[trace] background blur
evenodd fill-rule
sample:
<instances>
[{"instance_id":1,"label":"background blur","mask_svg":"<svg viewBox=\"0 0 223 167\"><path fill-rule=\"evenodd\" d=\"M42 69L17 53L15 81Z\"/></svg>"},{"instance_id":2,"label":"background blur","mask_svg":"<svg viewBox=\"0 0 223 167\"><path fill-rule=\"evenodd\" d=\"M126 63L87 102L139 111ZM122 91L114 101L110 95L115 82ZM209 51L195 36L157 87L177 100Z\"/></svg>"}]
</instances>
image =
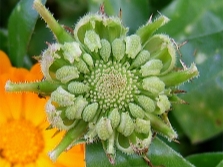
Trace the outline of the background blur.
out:
<instances>
[{"instance_id":1,"label":"background blur","mask_svg":"<svg viewBox=\"0 0 223 167\"><path fill-rule=\"evenodd\" d=\"M223 2L220 0L159 0L63 0L47 0L46 5L60 23L72 28L80 17L89 12L97 12L100 6L104 1L105 10L108 15L119 15L119 9L122 8L122 15L123 23L130 28L129 33L134 33L140 26L148 21L151 15L154 19L160 13L172 19L169 23L157 31L170 35L175 40L178 45L187 41L187 43L180 48L178 56L182 56L182 59L188 67L192 62L196 63L200 74L199 78L195 79L189 83L184 84L180 89L186 90L188 92L181 97L189 103L189 105L175 105L169 115L174 128L178 131L180 144L171 143L159 136L164 142L178 152L189 161L196 166L203 166L202 159L207 158L212 166L223 165L223 89ZM0 0L0 49L6 52L9 56L14 66L30 68L35 61L32 56L39 55L47 46L45 42L53 42L54 38L49 29L47 29L43 20L39 19L36 22L37 16L33 17L32 21L29 29L25 30L26 23L20 20L21 17L26 18L28 13L21 16L16 15L16 11L12 12L19 0ZM27 8L34 2L30 0L30 4ZM18 38L23 40L18 42ZM34 12L31 7L31 12Z\"/></svg>"}]
</instances>

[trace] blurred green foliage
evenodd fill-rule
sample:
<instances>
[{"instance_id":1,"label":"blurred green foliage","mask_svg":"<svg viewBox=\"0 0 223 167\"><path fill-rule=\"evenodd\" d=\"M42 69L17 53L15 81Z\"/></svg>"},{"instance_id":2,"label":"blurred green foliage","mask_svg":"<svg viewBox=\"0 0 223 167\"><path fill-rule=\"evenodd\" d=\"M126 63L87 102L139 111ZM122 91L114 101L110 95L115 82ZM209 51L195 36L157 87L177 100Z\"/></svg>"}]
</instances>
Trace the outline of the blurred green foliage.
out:
<instances>
[{"instance_id":1,"label":"blurred green foliage","mask_svg":"<svg viewBox=\"0 0 223 167\"><path fill-rule=\"evenodd\" d=\"M161 13L172 19L169 23L158 31L170 35L176 42L176 47L187 40L185 45L179 48L178 56L189 66L192 62L196 63L200 72L200 76L189 83L184 84L180 89L187 90L186 94L180 96L187 101L190 105L183 105L173 104L173 110L169 115L174 127L179 135L179 140L181 144L171 143L159 136L152 144L149 153L152 162L156 165L164 164L167 167L174 167L183 166L188 167L193 166L202 167L205 165L216 167L223 166L223 103L223 14L222 12L223 4L220 0L174 0L112 0L47 0L46 5L60 23L72 28L74 27L77 20L87 12L97 12L99 8L100 4L104 3L107 15L120 15L120 9L121 7L123 23L130 28L129 33L134 33L137 28L148 21L150 17L154 18ZM46 42L52 43L54 39L51 33L43 21L37 18L37 14L32 8L32 0L23 0L19 1L13 0L0 0L0 49L5 51L9 56L14 66L21 66L29 68L35 61L32 56L40 54L47 47ZM87 146L86 158L88 167L93 167L103 163L103 166L110 166L100 144ZM117 155L117 166L147 166L139 156L133 156L129 157L118 152Z\"/></svg>"}]
</instances>

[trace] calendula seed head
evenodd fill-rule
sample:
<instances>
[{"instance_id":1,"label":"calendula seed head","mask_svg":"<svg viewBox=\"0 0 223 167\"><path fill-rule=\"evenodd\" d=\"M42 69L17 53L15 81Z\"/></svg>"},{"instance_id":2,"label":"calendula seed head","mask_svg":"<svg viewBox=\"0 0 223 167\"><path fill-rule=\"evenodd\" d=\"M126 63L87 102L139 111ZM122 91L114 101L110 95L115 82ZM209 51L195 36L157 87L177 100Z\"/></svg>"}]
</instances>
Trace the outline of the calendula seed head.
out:
<instances>
[{"instance_id":1,"label":"calendula seed head","mask_svg":"<svg viewBox=\"0 0 223 167\"><path fill-rule=\"evenodd\" d=\"M41 68L44 76L44 80L34 83L14 84L10 82L7 85L7 90L12 91L27 90L43 94L50 97L46 105L46 109L47 117L52 127L67 131L61 142L49 155L55 160L61 152L69 148L74 143L82 142L91 143L98 140L102 140L105 152L108 156L111 163L114 163L115 157L115 149L118 149L127 154L135 153L140 155L146 153L152 141L152 131L157 132L172 140L176 139L177 135L168 120L167 113L170 109L171 105L170 99L175 99L179 100L172 90L177 86L197 76L198 72L194 63L190 68L184 68L175 72L176 62L176 53L173 41L169 36L162 34L153 35L157 29L168 22L168 18L162 15L155 20L147 23L138 29L135 34L127 35L128 28L123 25L120 17L110 17L104 14L88 14L81 18L74 28L73 35L64 30L56 21L51 22L53 18L46 10L39 10L39 1L34 1L34 6L45 20L52 30L58 42L53 44L49 44L47 49L43 52L40 61Z\"/></svg>"}]
</instances>

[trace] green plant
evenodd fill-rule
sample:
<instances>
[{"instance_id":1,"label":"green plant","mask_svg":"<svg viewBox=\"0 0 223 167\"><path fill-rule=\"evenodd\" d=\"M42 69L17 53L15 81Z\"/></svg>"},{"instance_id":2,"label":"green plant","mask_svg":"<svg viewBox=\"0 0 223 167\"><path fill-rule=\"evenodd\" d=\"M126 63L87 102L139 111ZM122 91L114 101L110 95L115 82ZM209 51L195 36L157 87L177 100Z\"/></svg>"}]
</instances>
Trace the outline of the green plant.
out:
<instances>
[{"instance_id":1,"label":"green plant","mask_svg":"<svg viewBox=\"0 0 223 167\"><path fill-rule=\"evenodd\" d=\"M189 102L189 106L175 105L173 106L174 110L172 115L174 120L176 120L176 125L174 126L180 134L179 135L181 140L186 134L193 143L201 142L211 138L217 134L222 133L222 106L220 101L215 99L222 99L222 90L223 86L222 81L222 70L221 66L222 62L222 48L221 44L222 38L221 19L220 10L221 4L217 2L211 4L207 1L202 1L203 5L202 11L197 10L200 4L199 1L195 2L190 1L189 5L184 1L174 2L161 12L171 18L171 22L163 28L161 28L160 32L166 32L176 39L176 41L181 42L188 40L187 44L181 48L182 59L188 64L194 61L198 64L198 68L200 72L200 78L180 88L189 92L181 97ZM147 18L148 20L148 13L146 12L147 4L145 0L140 3L137 1L127 2L105 1L105 9L108 14L112 14L119 13L118 8L122 7L122 18L124 23L130 27L130 33L134 32L138 25L143 24ZM150 148L149 155L153 163L157 165L164 164L167 166L176 166L177 163L180 166L194 166L180 156L159 139L155 139ZM27 37L32 31L32 28L26 31L22 30L23 33L19 33L15 30L13 18L18 19L19 14L12 14L9 26L9 32L12 36L9 40L10 43L16 42L14 37L18 35L22 39L24 45L19 47L22 49L11 48L16 44L12 44L9 50L16 50L15 54L11 53L10 55L15 65L20 66L24 65L23 56L26 52L26 46L29 41ZM103 149L97 144L87 147L87 162L88 166L95 166L101 163L109 165L106 160L102 161L94 158L96 155L102 157L100 149ZM129 157L117 152L117 166L128 166L140 163L143 167L144 161L136 156ZM210 159L212 163L216 166L221 164L220 159L212 157L221 157L222 153L206 155L204 156ZM197 166L203 157L202 155L196 157L197 162L190 160L194 158L189 158L187 159ZM94 10L93 6L99 6L99 4L92 1L90 4L91 10ZM183 150L183 154L189 154L192 150ZM28 22L24 22L24 24L30 24L29 19ZM176 147L184 146L184 143ZM123 162L123 158L128 160ZM221 142L218 147L222 146ZM195 54L195 58L191 56ZM137 19L132 17L137 16ZM16 32L14 34L10 32ZM36 19L37 15L34 16Z\"/></svg>"}]
</instances>

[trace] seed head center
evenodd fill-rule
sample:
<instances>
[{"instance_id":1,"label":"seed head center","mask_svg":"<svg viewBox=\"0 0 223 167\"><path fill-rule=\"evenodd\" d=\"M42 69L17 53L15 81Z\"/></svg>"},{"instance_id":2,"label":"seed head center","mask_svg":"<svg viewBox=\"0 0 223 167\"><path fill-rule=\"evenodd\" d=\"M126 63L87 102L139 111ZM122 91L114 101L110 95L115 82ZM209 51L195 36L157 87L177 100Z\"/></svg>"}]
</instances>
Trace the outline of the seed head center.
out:
<instances>
[{"instance_id":1,"label":"seed head center","mask_svg":"<svg viewBox=\"0 0 223 167\"><path fill-rule=\"evenodd\" d=\"M109 98L113 98L118 94L124 91L125 87L126 87L127 81L126 77L123 77L122 74L117 72L118 71L112 70L108 73L109 74L103 73L100 79L99 80L98 84L96 86L96 90L101 93L104 94L105 97Z\"/></svg>"},{"instance_id":2,"label":"seed head center","mask_svg":"<svg viewBox=\"0 0 223 167\"><path fill-rule=\"evenodd\" d=\"M134 100L133 99L133 93L135 89L133 82L134 75L124 66L118 63L110 62L109 62L105 64L100 61L95 63L95 71L92 71L90 78L88 80L88 84L91 85L90 97L92 102L97 102L99 105L101 109L117 108L123 110L127 107L129 102Z\"/></svg>"}]
</instances>

